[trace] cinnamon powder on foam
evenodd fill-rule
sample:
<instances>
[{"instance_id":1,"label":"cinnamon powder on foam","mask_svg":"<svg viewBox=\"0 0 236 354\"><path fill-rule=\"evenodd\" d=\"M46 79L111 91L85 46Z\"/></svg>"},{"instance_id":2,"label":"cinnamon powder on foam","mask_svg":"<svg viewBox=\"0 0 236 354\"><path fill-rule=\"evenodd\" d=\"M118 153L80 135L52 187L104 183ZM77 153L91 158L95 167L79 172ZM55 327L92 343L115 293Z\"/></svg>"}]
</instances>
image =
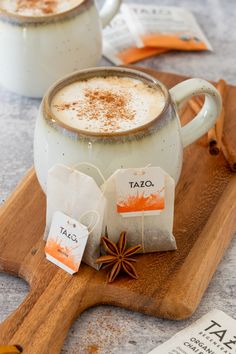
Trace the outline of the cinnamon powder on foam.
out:
<instances>
[{"instance_id":1,"label":"cinnamon powder on foam","mask_svg":"<svg viewBox=\"0 0 236 354\"><path fill-rule=\"evenodd\" d=\"M48 14L55 13L57 8L58 2L58 0L17 0L16 6L16 10L17 12L21 12L22 10L33 9L37 8L39 10L44 14Z\"/></svg>"},{"instance_id":2,"label":"cinnamon powder on foam","mask_svg":"<svg viewBox=\"0 0 236 354\"><path fill-rule=\"evenodd\" d=\"M125 96L122 92L116 93L110 90L100 89L85 89L85 92L83 102L78 101L74 101L69 103L65 103L55 106L58 111L69 110L76 111L76 115L78 119L86 119L89 123L98 120L100 121L100 132L114 132L120 129L119 121L129 121L133 120L135 116L135 112L129 108L129 103L130 95L126 93ZM85 129L90 129L89 124Z\"/></svg>"}]
</instances>

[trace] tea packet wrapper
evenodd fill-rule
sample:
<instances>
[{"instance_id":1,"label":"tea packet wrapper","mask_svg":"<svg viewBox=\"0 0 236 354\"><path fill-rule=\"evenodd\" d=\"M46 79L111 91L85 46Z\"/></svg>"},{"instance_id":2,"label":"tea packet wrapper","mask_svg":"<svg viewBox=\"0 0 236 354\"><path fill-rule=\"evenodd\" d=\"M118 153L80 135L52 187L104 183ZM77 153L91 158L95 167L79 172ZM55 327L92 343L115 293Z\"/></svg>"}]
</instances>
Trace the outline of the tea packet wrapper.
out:
<instances>
[{"instance_id":1,"label":"tea packet wrapper","mask_svg":"<svg viewBox=\"0 0 236 354\"><path fill-rule=\"evenodd\" d=\"M192 13L180 7L131 4L123 4L122 11L125 17L130 30L134 35L140 37L144 46L156 47L169 49L184 50L212 50L212 47L201 29Z\"/></svg>"},{"instance_id":2,"label":"tea packet wrapper","mask_svg":"<svg viewBox=\"0 0 236 354\"><path fill-rule=\"evenodd\" d=\"M179 332L166 342L149 352L149 354L191 354L195 353L202 354L206 353L213 354L236 354L236 320L232 318L220 310L214 309L185 329Z\"/></svg>"},{"instance_id":3,"label":"tea packet wrapper","mask_svg":"<svg viewBox=\"0 0 236 354\"><path fill-rule=\"evenodd\" d=\"M76 220L88 228L89 234L88 239L83 258L84 262L96 269L100 267L95 263L97 258L100 256L100 241L101 237L104 213L106 204L106 200L100 189L97 185L93 178L81 172L63 165L58 164L49 169L47 184L47 211L46 220L45 239L47 239L51 225L53 216L56 211L59 211Z\"/></svg>"},{"instance_id":4,"label":"tea packet wrapper","mask_svg":"<svg viewBox=\"0 0 236 354\"><path fill-rule=\"evenodd\" d=\"M143 253L172 250L176 250L176 242L172 232L173 227L174 207L175 181L164 171L158 167L149 167L145 168L130 168L117 170L101 187L107 202L107 206L104 218L103 233L107 232L109 237L113 242L117 242L122 231L126 231L128 238L128 245L131 246L141 244Z\"/></svg>"},{"instance_id":5,"label":"tea packet wrapper","mask_svg":"<svg viewBox=\"0 0 236 354\"><path fill-rule=\"evenodd\" d=\"M117 65L124 65L132 63L141 60L145 58L156 54L160 54L168 50L159 48L145 48L143 42L136 33L136 31L131 32L128 26L125 18L123 14L119 13L120 14L116 15L109 25L103 30L103 55L109 60L113 63Z\"/></svg>"}]
</instances>

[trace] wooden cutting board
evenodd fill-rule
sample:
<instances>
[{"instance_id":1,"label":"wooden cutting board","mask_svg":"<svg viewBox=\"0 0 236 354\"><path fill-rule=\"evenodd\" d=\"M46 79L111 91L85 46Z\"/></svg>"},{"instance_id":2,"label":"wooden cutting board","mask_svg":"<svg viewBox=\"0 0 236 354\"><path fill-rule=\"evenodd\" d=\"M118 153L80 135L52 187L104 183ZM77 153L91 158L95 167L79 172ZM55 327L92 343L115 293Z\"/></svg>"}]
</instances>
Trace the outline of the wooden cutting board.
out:
<instances>
[{"instance_id":1,"label":"wooden cutting board","mask_svg":"<svg viewBox=\"0 0 236 354\"><path fill-rule=\"evenodd\" d=\"M106 284L106 271L96 271L86 265L82 265L78 274L71 276L45 259L43 235L45 223L45 197L38 184L34 171L30 171L0 211L0 270L23 277L30 285L30 293L16 311L0 325L0 344L19 344L25 354L55 354L59 353L70 326L82 311L99 304L109 304L169 319L183 319L191 316L196 309L236 229L236 174L231 173L222 155L214 156L209 155L206 145L206 136L185 149L183 171L177 188L174 231L178 246L177 251L140 255L137 267L139 279L133 280L124 275L111 284ZM230 134L235 127L236 87L230 87L227 100L226 113L225 135ZM151 72L170 88L185 78L177 75ZM184 120L189 119L191 114L190 110L185 112ZM236 128L232 139L236 139Z\"/></svg>"}]
</instances>

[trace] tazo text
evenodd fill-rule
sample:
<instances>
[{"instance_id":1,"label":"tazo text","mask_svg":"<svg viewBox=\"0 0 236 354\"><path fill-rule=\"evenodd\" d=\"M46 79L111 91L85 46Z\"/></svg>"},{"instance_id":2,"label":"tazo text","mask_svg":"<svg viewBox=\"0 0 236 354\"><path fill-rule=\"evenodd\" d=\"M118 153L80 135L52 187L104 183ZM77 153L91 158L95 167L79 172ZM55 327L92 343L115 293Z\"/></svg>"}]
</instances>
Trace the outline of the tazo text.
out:
<instances>
[{"instance_id":1,"label":"tazo text","mask_svg":"<svg viewBox=\"0 0 236 354\"><path fill-rule=\"evenodd\" d=\"M129 182L130 187L133 188L141 188L150 187L154 187L154 185L152 181L148 180L146 181L138 181L132 182L134 181Z\"/></svg>"},{"instance_id":2,"label":"tazo text","mask_svg":"<svg viewBox=\"0 0 236 354\"><path fill-rule=\"evenodd\" d=\"M64 227L60 227L60 233L73 241L77 243L78 243L77 236L74 234L68 232Z\"/></svg>"}]
</instances>

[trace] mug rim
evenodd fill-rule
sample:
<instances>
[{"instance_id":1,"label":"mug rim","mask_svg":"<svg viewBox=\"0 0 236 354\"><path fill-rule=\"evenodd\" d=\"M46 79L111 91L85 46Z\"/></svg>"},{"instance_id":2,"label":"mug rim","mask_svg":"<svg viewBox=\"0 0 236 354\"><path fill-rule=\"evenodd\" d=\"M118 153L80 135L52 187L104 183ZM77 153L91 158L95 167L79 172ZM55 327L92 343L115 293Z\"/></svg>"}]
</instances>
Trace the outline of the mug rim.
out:
<instances>
[{"instance_id":1,"label":"mug rim","mask_svg":"<svg viewBox=\"0 0 236 354\"><path fill-rule=\"evenodd\" d=\"M132 134L141 133L148 130L164 117L170 103L170 95L169 91L163 83L154 77L140 70L123 67L115 67L104 66L100 67L95 67L78 71L63 78L53 84L46 93L42 101L43 118L50 121L53 126L58 126L69 131L85 137L103 138L122 137L126 137ZM160 113L148 122L131 129L114 132L97 132L76 128L64 123L53 114L51 110L51 102L56 93L64 87L78 81L78 78L85 80L95 76L100 76L102 77L111 76L130 77L146 83L153 88L159 87L164 95L165 101L165 105Z\"/></svg>"},{"instance_id":2,"label":"mug rim","mask_svg":"<svg viewBox=\"0 0 236 354\"><path fill-rule=\"evenodd\" d=\"M23 15L12 12L7 10L0 7L0 20L5 18L10 22L12 22L16 24L40 24L54 22L62 20L65 18L75 15L83 11L88 5L92 3L92 0L81 0L83 1L65 11L53 14L46 14L41 16Z\"/></svg>"}]
</instances>

